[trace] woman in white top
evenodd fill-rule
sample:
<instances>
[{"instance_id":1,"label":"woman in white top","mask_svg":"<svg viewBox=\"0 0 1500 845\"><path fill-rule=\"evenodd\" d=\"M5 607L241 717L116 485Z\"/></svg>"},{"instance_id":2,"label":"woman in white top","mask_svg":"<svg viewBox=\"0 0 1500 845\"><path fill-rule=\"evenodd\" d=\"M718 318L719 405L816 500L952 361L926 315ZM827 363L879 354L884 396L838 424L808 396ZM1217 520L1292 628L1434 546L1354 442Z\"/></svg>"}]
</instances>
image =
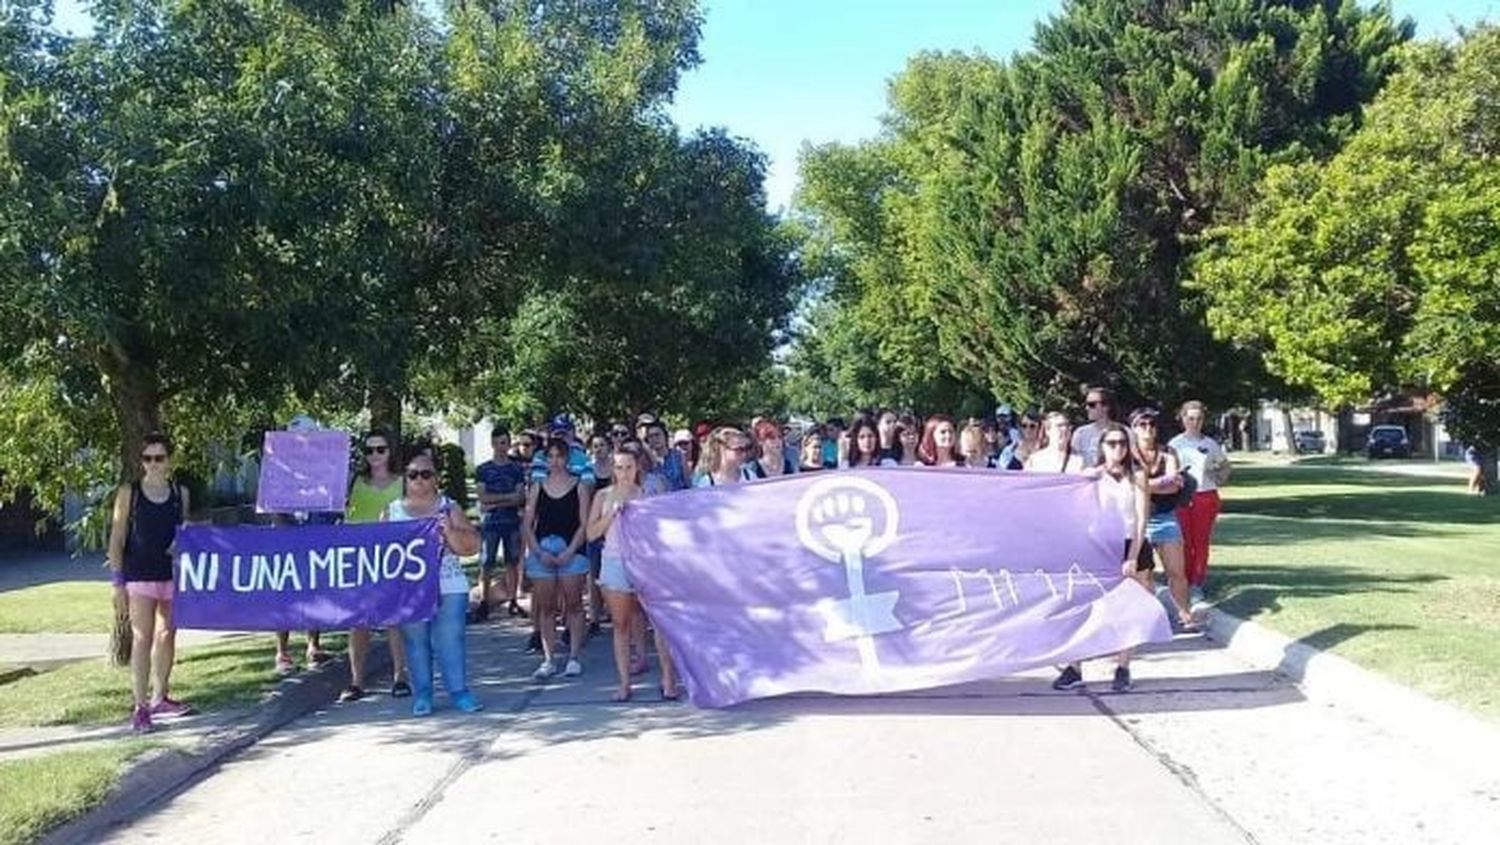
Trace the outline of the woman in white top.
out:
<instances>
[{"instance_id":1,"label":"woman in white top","mask_svg":"<svg viewBox=\"0 0 1500 845\"><path fill-rule=\"evenodd\" d=\"M1044 431L1045 436L1041 447L1031 452L1025 463L1025 471L1073 474L1082 472L1086 469L1082 456L1073 451L1071 439L1072 424L1068 417L1060 412L1053 412L1046 415Z\"/></svg>"},{"instance_id":2,"label":"woman in white top","mask_svg":"<svg viewBox=\"0 0 1500 845\"><path fill-rule=\"evenodd\" d=\"M1149 592L1153 592L1152 575L1154 559L1144 536L1145 528L1149 515L1149 496L1146 471L1134 457L1129 432L1119 423L1106 423L1100 426L1098 478L1098 491L1104 508L1116 511L1125 527L1121 545L1123 555L1120 569L1122 576L1134 580ZM1129 667L1132 651L1127 649L1118 653L1112 687L1115 692L1127 692L1132 685ZM1082 684L1081 663L1066 666L1052 685L1055 690L1074 689Z\"/></svg>"},{"instance_id":3,"label":"woman in white top","mask_svg":"<svg viewBox=\"0 0 1500 845\"><path fill-rule=\"evenodd\" d=\"M612 457L614 483L593 499L587 530L590 540L604 539L600 582L613 622L613 648L619 686L613 696L614 702L628 701L632 696L631 676L645 670L645 621L623 563L616 527L616 519L627 503L646 496L642 483L643 452L637 443L627 442L617 446ZM662 697L676 700L678 693L669 649L659 629L656 633L656 645L660 666ZM640 658L631 660L632 645Z\"/></svg>"},{"instance_id":4,"label":"woman in white top","mask_svg":"<svg viewBox=\"0 0 1500 845\"><path fill-rule=\"evenodd\" d=\"M480 534L460 508L438 492L437 475L433 458L423 451L407 462L405 495L387 505L384 517L388 522L435 517L439 519L444 548L440 567L440 601L434 618L400 625L406 648L413 695L412 713L415 717L431 714L433 703L433 657L442 671L444 685L455 708L465 712L475 712L483 708L469 690L466 681L465 629L468 600L468 582L458 557L478 554L480 547Z\"/></svg>"},{"instance_id":5,"label":"woman in white top","mask_svg":"<svg viewBox=\"0 0 1500 845\"><path fill-rule=\"evenodd\" d=\"M1185 472L1192 476L1197 486L1190 505L1177 511L1178 519L1182 530L1187 579L1193 591L1200 591L1206 579L1211 538L1220 507L1219 487L1228 480L1230 465L1227 457L1218 441L1204 435L1203 428L1206 418L1206 405L1194 399L1182 405L1178 416L1185 431L1171 439L1169 446L1176 452Z\"/></svg>"}]
</instances>

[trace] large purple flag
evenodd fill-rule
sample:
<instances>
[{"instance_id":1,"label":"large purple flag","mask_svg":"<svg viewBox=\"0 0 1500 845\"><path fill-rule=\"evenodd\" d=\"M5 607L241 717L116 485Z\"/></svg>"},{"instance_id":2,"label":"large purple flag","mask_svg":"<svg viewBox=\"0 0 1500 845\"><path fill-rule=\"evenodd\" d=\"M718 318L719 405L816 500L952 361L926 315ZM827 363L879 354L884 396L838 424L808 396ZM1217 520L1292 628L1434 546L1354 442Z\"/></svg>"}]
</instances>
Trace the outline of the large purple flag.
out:
<instances>
[{"instance_id":1,"label":"large purple flag","mask_svg":"<svg viewBox=\"0 0 1500 845\"><path fill-rule=\"evenodd\" d=\"M337 630L355 627L383 627L431 617L437 605L442 542L436 519L329 526L243 527L185 526L177 533L175 623L181 628L231 630Z\"/></svg>"},{"instance_id":2,"label":"large purple flag","mask_svg":"<svg viewBox=\"0 0 1500 845\"><path fill-rule=\"evenodd\" d=\"M308 432L266 431L257 491L257 510L262 513L341 512L345 509L349 482L350 447L348 435L344 432L321 430Z\"/></svg>"},{"instance_id":3,"label":"large purple flag","mask_svg":"<svg viewBox=\"0 0 1500 845\"><path fill-rule=\"evenodd\" d=\"M1121 574L1126 530L1117 513L1101 504L1097 481L1076 476L890 468L811 474L661 496L630 504L620 524L625 566L646 608L671 645L694 704L720 708L750 699L802 691L868 694L927 688L986 678L1101 655L1172 636L1163 608L1150 593Z\"/></svg>"}]
</instances>

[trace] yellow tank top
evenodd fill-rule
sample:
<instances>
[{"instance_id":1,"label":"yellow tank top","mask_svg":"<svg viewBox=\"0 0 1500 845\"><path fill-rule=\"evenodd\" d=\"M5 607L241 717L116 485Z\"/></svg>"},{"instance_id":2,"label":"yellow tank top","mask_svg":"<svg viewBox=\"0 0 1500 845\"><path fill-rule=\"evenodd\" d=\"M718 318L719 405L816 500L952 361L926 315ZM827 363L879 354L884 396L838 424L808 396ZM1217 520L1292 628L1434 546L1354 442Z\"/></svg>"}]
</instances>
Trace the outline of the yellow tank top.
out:
<instances>
[{"instance_id":1,"label":"yellow tank top","mask_svg":"<svg viewBox=\"0 0 1500 845\"><path fill-rule=\"evenodd\" d=\"M379 521L381 514L389 504L401 498L404 486L398 477L382 489L374 487L364 477L356 477L350 492L346 515L346 521L350 523L362 523Z\"/></svg>"}]
</instances>

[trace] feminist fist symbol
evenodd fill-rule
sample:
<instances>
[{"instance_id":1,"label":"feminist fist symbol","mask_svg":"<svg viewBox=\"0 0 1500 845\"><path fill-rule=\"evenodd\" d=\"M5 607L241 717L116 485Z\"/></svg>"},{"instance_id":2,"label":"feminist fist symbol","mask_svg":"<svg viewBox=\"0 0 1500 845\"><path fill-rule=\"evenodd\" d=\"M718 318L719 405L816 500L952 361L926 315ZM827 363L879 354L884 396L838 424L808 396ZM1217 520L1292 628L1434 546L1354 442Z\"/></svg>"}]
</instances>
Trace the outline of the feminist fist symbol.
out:
<instances>
[{"instance_id":1,"label":"feminist fist symbol","mask_svg":"<svg viewBox=\"0 0 1500 845\"><path fill-rule=\"evenodd\" d=\"M875 675L879 670L879 662L873 639L875 635L901 630L902 626L892 613L899 595L896 591L866 594L864 575L864 561L886 549L896 538L898 511L894 498L882 487L866 479L855 476L820 480L808 488L798 503L796 517L798 535L803 544L822 558L843 564L849 591L849 599L826 599L819 603L819 610L826 619L825 639L828 643L855 639L865 673ZM877 514L880 518L881 530L876 534Z\"/></svg>"},{"instance_id":2,"label":"feminist fist symbol","mask_svg":"<svg viewBox=\"0 0 1500 845\"><path fill-rule=\"evenodd\" d=\"M867 500L860 492L835 494L830 494L814 503L811 516L812 521L832 547L845 559L851 556L860 556L873 534L874 521L867 513Z\"/></svg>"}]
</instances>

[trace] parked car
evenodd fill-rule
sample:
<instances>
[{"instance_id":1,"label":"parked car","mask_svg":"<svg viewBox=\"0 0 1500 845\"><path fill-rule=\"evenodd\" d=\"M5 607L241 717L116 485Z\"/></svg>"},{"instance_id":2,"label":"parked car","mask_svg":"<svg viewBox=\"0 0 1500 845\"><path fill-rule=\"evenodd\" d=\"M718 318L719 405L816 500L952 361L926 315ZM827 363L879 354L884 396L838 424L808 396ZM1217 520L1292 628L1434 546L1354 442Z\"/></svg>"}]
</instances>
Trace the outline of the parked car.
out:
<instances>
[{"instance_id":1,"label":"parked car","mask_svg":"<svg viewBox=\"0 0 1500 845\"><path fill-rule=\"evenodd\" d=\"M1300 454L1320 454L1324 452L1326 447L1326 441L1324 433L1318 430L1304 430L1294 432L1293 442L1295 453Z\"/></svg>"},{"instance_id":2,"label":"parked car","mask_svg":"<svg viewBox=\"0 0 1500 845\"><path fill-rule=\"evenodd\" d=\"M1371 429L1367 438L1366 447L1367 456L1372 459L1383 457L1409 458L1411 454L1410 440L1405 429L1395 425L1378 425Z\"/></svg>"}]
</instances>

